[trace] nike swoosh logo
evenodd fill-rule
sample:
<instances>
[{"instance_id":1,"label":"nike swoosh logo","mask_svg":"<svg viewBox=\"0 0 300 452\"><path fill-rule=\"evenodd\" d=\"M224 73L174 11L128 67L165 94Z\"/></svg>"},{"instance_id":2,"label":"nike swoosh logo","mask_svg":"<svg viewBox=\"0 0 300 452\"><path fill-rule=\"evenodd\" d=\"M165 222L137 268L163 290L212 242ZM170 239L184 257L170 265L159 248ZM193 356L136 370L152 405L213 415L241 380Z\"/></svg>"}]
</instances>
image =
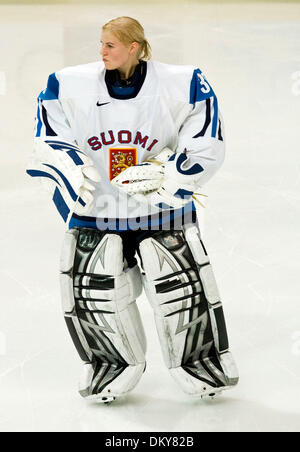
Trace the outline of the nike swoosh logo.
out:
<instances>
[{"instance_id":1,"label":"nike swoosh logo","mask_svg":"<svg viewBox=\"0 0 300 452\"><path fill-rule=\"evenodd\" d=\"M98 100L97 105L98 106L100 106L98 107L109 104L111 102L104 103L100 103Z\"/></svg>"}]
</instances>

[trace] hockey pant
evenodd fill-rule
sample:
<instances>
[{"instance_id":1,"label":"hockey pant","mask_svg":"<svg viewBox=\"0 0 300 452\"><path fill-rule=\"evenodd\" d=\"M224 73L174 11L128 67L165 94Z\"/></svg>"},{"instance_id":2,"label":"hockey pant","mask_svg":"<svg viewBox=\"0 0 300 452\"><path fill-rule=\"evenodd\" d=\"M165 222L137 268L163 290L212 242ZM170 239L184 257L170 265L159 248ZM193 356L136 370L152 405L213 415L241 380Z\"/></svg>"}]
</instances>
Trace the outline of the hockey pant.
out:
<instances>
[{"instance_id":1,"label":"hockey pant","mask_svg":"<svg viewBox=\"0 0 300 452\"><path fill-rule=\"evenodd\" d=\"M119 235L91 229L80 228L71 230L66 233L61 256L61 288L63 305L67 326L76 348L84 364L83 376L81 377L79 392L85 398L112 397L123 395L133 389L144 372L145 366L146 341L138 309L135 301L142 291L142 283L140 271L137 265L130 269L123 260L122 240Z\"/></svg>"},{"instance_id":2,"label":"hockey pant","mask_svg":"<svg viewBox=\"0 0 300 452\"><path fill-rule=\"evenodd\" d=\"M238 373L232 356L229 351L229 347L222 305L216 283L207 253L201 240L198 228L195 224L185 225L181 231L160 231L140 243L140 251L144 272L144 285L147 296L154 310L156 324L165 363L174 379L185 393L196 396L210 395L236 385L238 381Z\"/></svg>"}]
</instances>

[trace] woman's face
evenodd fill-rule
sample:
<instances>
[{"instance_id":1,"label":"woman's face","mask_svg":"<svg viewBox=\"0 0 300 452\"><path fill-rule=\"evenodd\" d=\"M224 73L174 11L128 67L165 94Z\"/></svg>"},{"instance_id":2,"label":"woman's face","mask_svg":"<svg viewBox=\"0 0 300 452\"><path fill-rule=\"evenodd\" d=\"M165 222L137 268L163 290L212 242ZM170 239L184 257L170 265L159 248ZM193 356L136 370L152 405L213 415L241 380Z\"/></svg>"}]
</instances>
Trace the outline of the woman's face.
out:
<instances>
[{"instance_id":1,"label":"woman's face","mask_svg":"<svg viewBox=\"0 0 300 452\"><path fill-rule=\"evenodd\" d=\"M133 57L135 52L133 52L132 45L127 47L121 42L111 33L108 31L102 31L101 42L102 45L101 50L101 55L104 63L107 70L112 70L121 68L126 66L131 63Z\"/></svg>"}]
</instances>

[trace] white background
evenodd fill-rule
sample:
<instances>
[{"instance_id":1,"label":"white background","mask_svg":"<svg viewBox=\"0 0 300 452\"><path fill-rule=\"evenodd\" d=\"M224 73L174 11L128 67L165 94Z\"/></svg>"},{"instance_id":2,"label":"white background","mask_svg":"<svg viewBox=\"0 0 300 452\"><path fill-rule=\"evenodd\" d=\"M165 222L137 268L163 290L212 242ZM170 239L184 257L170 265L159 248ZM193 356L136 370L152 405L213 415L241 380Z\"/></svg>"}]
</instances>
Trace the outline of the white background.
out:
<instances>
[{"instance_id":1,"label":"white background","mask_svg":"<svg viewBox=\"0 0 300 452\"><path fill-rule=\"evenodd\" d=\"M93 4L0 5L0 141L1 153L0 208L1 215L0 256L1 309L0 314L0 431L188 431L300 431L300 277L300 212L299 208L300 168L299 128L300 106L300 5L296 3L254 3L248 4L204 3L191 1L116 3L98 1ZM81 364L66 329L61 311L58 278L58 264L64 226L48 199L25 174L25 167L32 148L32 136L37 96L44 87L49 74L65 66L98 60L101 25L120 15L129 15L141 21L152 46L154 58L167 63L196 65L202 69L217 94L226 125L227 157L223 167L203 191L210 196L201 215L204 241L211 257L224 305L232 351L238 364L241 379L238 387L211 403L190 399L179 391L163 364L150 306L144 295L138 300L148 340L147 370L138 386L129 396L109 406L88 403L77 394L77 381Z\"/></svg>"}]
</instances>

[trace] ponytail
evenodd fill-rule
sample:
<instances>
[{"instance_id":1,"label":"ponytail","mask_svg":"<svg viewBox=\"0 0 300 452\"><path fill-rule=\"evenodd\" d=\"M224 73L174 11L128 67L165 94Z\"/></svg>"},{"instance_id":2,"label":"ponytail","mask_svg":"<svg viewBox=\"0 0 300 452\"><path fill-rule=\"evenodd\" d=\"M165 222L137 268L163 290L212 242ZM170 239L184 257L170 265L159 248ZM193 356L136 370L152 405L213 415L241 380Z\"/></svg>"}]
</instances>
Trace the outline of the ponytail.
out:
<instances>
[{"instance_id":1,"label":"ponytail","mask_svg":"<svg viewBox=\"0 0 300 452\"><path fill-rule=\"evenodd\" d=\"M151 47L147 39L145 38L141 44L140 42L140 48L139 52L138 59L145 60L150 60L151 58Z\"/></svg>"}]
</instances>

